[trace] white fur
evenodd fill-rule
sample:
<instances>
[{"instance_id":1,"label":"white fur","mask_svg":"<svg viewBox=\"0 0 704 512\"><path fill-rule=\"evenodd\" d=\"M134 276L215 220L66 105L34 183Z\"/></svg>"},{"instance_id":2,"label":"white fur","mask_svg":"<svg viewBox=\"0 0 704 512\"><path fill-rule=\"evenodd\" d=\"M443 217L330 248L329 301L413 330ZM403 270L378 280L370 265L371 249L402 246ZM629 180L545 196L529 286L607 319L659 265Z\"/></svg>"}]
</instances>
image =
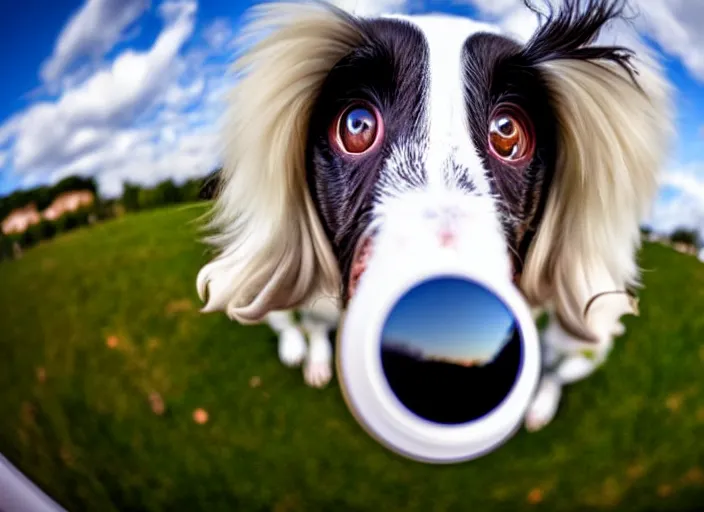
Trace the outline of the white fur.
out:
<instances>
[{"instance_id":1,"label":"white fur","mask_svg":"<svg viewBox=\"0 0 704 512\"><path fill-rule=\"evenodd\" d=\"M665 160L673 132L670 88L656 62L648 54L641 54L636 62L643 93L635 89L624 71L610 63L595 64L581 61L555 61L545 66L558 102L563 152L559 156L555 182L551 189L544 219L529 252L521 284L522 289L532 303L550 303L551 321L543 340L566 357L550 374L560 385L586 378L603 364L611 350L614 337L622 335L625 329L619 318L625 314L638 314L626 294L602 296L594 302L587 315L583 314L588 301L598 293L640 286L636 255L641 243L640 223L648 214L657 189L657 178ZM527 417L532 429L540 428L549 422L557 409L560 393L541 390ZM562 327L562 323L595 339L595 346L585 345L584 339L567 334ZM594 354L587 360L578 351L590 349ZM553 400L550 408L538 402Z\"/></svg>"},{"instance_id":2,"label":"white fur","mask_svg":"<svg viewBox=\"0 0 704 512\"><path fill-rule=\"evenodd\" d=\"M426 115L429 131L424 163L428 173L429 190L442 191L446 188L443 172L449 157L471 174L480 194L489 194L489 184L477 152L471 141L468 121L464 109L457 107L464 104L462 53L464 42L473 34L480 32L496 32L496 28L491 25L460 17L433 14L429 15L403 16L398 15L393 18L408 20L421 30L425 36L429 49L429 88L428 111Z\"/></svg>"},{"instance_id":3,"label":"white fur","mask_svg":"<svg viewBox=\"0 0 704 512\"><path fill-rule=\"evenodd\" d=\"M236 62L235 69L240 75L231 93L223 144L226 149L222 175L223 184L208 226L213 233L207 240L220 251L218 256L202 268L197 277L198 294L207 301L203 311L225 310L230 317L242 323L261 322L270 311L295 308L319 293L334 296L339 288L338 269L305 184L305 137L307 121L317 91L333 64L360 42L360 35L340 17L332 15L329 9L318 3L264 3L255 8L240 42L252 45ZM262 33L265 37L254 42L249 40Z\"/></svg>"},{"instance_id":4,"label":"white fur","mask_svg":"<svg viewBox=\"0 0 704 512\"><path fill-rule=\"evenodd\" d=\"M217 233L209 239L221 252L198 275L198 291L207 302L204 311L224 310L242 324L266 320L279 335L280 357L285 364L304 363L304 378L310 386L324 386L333 374L329 333L338 320L336 305L340 274L306 188L304 158L306 119L318 89L333 64L359 41L360 35L342 19L319 4L275 3L259 7L251 32L262 29L269 34L242 57L236 69L245 72L232 93L223 188L210 225ZM560 153L543 220L526 259L520 286L531 306L548 310L551 322L543 334L545 375L525 421L529 431L544 427L557 411L563 385L588 376L606 360L615 338L625 331L620 316L636 313L626 295L604 295L583 315L588 300L598 293L640 285L635 256L640 244L639 222L647 216L672 134L670 90L658 65L645 54L636 62L643 93L634 87L623 70L607 62L559 60L544 64L560 122ZM470 139L462 105L460 50L465 37L479 29L496 32L495 27L457 18L424 16L407 18L423 30L430 48L430 88L426 116L428 138L416 156L424 159L430 177L427 188L414 189L394 178L394 168L404 165L400 151L392 151L381 179L386 193L374 210L374 226L382 230L374 250L389 255L405 242L421 250L424 243L435 243L439 228L450 228L459 236L456 249L497 275L507 273L509 260L486 177ZM450 157L472 178L477 188L472 195L444 185L441 170ZM299 327L284 310L300 308L305 319ZM307 350L300 344L304 333L309 337ZM325 314L320 314L321 298L326 301ZM588 358L581 352L587 347L594 352ZM477 250L476 239L481 236L481 250Z\"/></svg>"},{"instance_id":5,"label":"white fur","mask_svg":"<svg viewBox=\"0 0 704 512\"><path fill-rule=\"evenodd\" d=\"M295 321L292 312L288 311L275 311L267 315L267 324L279 335L278 348L279 358L284 365L291 367L300 365L303 361L307 352L307 346L304 334Z\"/></svg>"},{"instance_id":6,"label":"white fur","mask_svg":"<svg viewBox=\"0 0 704 512\"><path fill-rule=\"evenodd\" d=\"M429 89L425 117L427 136L425 140L400 140L382 169L381 176L385 178L374 211L373 225L378 232L374 242L374 257L371 264L378 261L381 266L385 258L393 260L398 257L399 251L412 251L417 254L431 251L440 244L440 233L449 232L457 238L451 250L455 250L467 264L481 269L484 274L503 280L511 279L511 265L496 206L484 168L472 140L464 109L456 106L464 104L463 71L461 54L465 40L474 33L489 29L488 25L461 18L436 15L420 16L394 16L410 22L420 29L425 36L429 51L428 59ZM396 155L414 153L418 147L423 149L423 154L418 156L427 175L427 185L409 187L400 172L408 163ZM445 177L449 167L460 170L476 187L472 192L462 190ZM395 269L393 263L386 268ZM366 279L368 271L360 279Z\"/></svg>"}]
</instances>

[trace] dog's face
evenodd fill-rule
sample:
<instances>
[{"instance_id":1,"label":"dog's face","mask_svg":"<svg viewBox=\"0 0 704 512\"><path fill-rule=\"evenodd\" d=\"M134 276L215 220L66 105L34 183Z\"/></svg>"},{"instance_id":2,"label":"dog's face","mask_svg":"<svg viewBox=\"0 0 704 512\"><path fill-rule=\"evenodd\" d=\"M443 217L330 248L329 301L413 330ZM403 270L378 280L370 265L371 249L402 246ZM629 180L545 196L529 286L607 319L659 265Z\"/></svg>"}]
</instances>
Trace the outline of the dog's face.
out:
<instances>
[{"instance_id":1,"label":"dog's face","mask_svg":"<svg viewBox=\"0 0 704 512\"><path fill-rule=\"evenodd\" d=\"M397 251L416 250L439 245L461 252L464 259L474 259L483 272L509 277L520 270L530 236L538 225L555 165L556 121L544 75L521 54L521 46L508 38L488 32L485 25L458 18L418 17L360 21L365 40L331 68L316 100L308 134L306 167L310 192L341 270L344 300L351 296L367 260L378 245Z\"/></svg>"},{"instance_id":2,"label":"dog's face","mask_svg":"<svg viewBox=\"0 0 704 512\"><path fill-rule=\"evenodd\" d=\"M214 210L211 241L221 252L198 275L199 294L208 301L204 311L223 310L242 322L260 321L270 310L295 308L320 293L339 295L344 305L370 261L403 256L404 250L422 255L426 248L443 246L492 279L514 279L532 305L551 302L562 325L580 339L593 339L592 333L607 327L585 324L584 307L594 295L639 283L635 254L640 242L639 224L650 208L672 133L670 91L657 64L624 48L593 44L603 25L621 16L625 3L620 0L564 0L560 9L543 18L540 28L525 45L511 40L486 24L444 16L357 18L320 2L268 3L259 7L248 26L249 34L266 34L239 57L236 67L241 73L230 97L223 182Z\"/></svg>"}]
</instances>

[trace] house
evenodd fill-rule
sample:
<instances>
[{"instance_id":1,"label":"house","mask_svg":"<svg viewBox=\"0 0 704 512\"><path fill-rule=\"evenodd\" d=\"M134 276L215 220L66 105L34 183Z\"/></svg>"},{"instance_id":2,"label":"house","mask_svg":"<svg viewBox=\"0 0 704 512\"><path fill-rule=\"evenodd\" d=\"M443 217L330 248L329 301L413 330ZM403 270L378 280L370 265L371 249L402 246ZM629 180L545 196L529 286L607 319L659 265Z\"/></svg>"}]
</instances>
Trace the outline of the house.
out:
<instances>
[{"instance_id":1,"label":"house","mask_svg":"<svg viewBox=\"0 0 704 512\"><path fill-rule=\"evenodd\" d=\"M56 197L52 203L42 212L42 216L46 219L52 221L57 219L66 213L78 210L82 207L91 205L95 199L94 195L91 191L85 190L78 190L63 193Z\"/></svg>"},{"instance_id":2,"label":"house","mask_svg":"<svg viewBox=\"0 0 704 512\"><path fill-rule=\"evenodd\" d=\"M1 228L4 235L9 235L22 233L32 225L37 224L41 221L41 216L33 202L20 208L17 208L11 211L3 221Z\"/></svg>"},{"instance_id":3,"label":"house","mask_svg":"<svg viewBox=\"0 0 704 512\"><path fill-rule=\"evenodd\" d=\"M703 248L699 250L698 257L699 260L704 263L704 248Z\"/></svg>"},{"instance_id":4,"label":"house","mask_svg":"<svg viewBox=\"0 0 704 512\"><path fill-rule=\"evenodd\" d=\"M672 245L675 250L681 253L685 254L696 255L697 251L696 247L693 245L681 242L676 242Z\"/></svg>"}]
</instances>

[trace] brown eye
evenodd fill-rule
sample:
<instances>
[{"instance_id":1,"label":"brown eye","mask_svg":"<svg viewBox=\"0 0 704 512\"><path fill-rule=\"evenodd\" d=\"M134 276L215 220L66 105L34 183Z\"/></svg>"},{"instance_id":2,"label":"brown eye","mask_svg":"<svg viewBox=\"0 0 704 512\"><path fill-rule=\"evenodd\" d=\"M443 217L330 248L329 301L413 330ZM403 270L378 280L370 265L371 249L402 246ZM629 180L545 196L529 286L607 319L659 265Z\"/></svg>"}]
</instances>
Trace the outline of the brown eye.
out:
<instances>
[{"instance_id":1,"label":"brown eye","mask_svg":"<svg viewBox=\"0 0 704 512\"><path fill-rule=\"evenodd\" d=\"M490 120L489 129L489 146L493 155L500 160L508 164L514 165L523 163L532 158L534 150L534 135L532 131L532 127L525 114L519 107L512 105L503 105L496 109Z\"/></svg>"},{"instance_id":2,"label":"brown eye","mask_svg":"<svg viewBox=\"0 0 704 512\"><path fill-rule=\"evenodd\" d=\"M340 150L348 154L359 155L369 151L381 138L382 127L380 117L377 110L370 106L365 104L355 104L342 111L333 124L336 131L333 142Z\"/></svg>"}]
</instances>

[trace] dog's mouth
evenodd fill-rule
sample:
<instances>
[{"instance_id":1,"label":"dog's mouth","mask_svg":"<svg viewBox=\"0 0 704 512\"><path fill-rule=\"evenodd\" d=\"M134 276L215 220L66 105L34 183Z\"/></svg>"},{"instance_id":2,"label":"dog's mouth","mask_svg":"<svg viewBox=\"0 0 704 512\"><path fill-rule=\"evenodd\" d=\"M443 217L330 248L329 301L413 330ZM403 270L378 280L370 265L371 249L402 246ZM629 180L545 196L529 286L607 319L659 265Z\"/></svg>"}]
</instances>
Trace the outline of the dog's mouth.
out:
<instances>
[{"instance_id":1,"label":"dog's mouth","mask_svg":"<svg viewBox=\"0 0 704 512\"><path fill-rule=\"evenodd\" d=\"M369 234L360 238L354 253L351 265L347 291L347 301L351 300L357 289L360 279L367 267L368 263L373 251L373 235Z\"/></svg>"}]
</instances>

